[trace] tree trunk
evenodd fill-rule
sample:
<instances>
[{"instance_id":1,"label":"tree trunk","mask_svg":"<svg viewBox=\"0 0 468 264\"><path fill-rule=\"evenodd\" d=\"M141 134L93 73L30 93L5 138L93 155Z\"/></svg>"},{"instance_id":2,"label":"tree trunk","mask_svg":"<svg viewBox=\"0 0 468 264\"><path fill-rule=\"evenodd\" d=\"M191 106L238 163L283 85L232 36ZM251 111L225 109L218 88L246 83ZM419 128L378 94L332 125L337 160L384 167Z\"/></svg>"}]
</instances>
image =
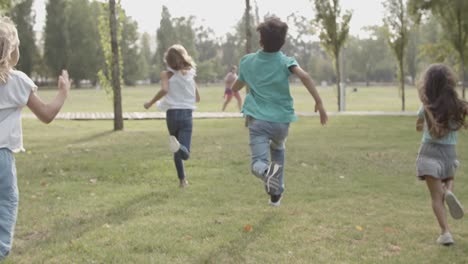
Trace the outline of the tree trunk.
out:
<instances>
[{"instance_id":1,"label":"tree trunk","mask_svg":"<svg viewBox=\"0 0 468 264\"><path fill-rule=\"evenodd\" d=\"M465 63L464 54L462 51L461 58L461 74L462 90L462 98L465 99L465 68Z\"/></svg>"},{"instance_id":2,"label":"tree trunk","mask_svg":"<svg viewBox=\"0 0 468 264\"><path fill-rule=\"evenodd\" d=\"M399 63L400 79L400 86L402 94L402 110L404 113L405 109L405 86L404 69L404 62L402 57Z\"/></svg>"},{"instance_id":3,"label":"tree trunk","mask_svg":"<svg viewBox=\"0 0 468 264\"><path fill-rule=\"evenodd\" d=\"M340 65L339 61L340 57L339 51L336 55L335 53L335 65L336 71L337 89L337 95L338 111L340 112L342 111L341 106L342 106L341 101L342 100L341 95L341 76Z\"/></svg>"},{"instance_id":4,"label":"tree trunk","mask_svg":"<svg viewBox=\"0 0 468 264\"><path fill-rule=\"evenodd\" d=\"M251 44L252 34L250 28L250 11L251 7L250 4L250 0L246 0L245 18L246 40L246 44L245 51L246 49L246 54L249 54L251 51Z\"/></svg>"},{"instance_id":5,"label":"tree trunk","mask_svg":"<svg viewBox=\"0 0 468 264\"><path fill-rule=\"evenodd\" d=\"M112 80L114 108L114 131L123 130L122 102L121 101L121 91L119 53L118 39L117 35L118 27L116 12L116 4L115 0L109 0L110 20L111 45L112 55Z\"/></svg>"}]
</instances>

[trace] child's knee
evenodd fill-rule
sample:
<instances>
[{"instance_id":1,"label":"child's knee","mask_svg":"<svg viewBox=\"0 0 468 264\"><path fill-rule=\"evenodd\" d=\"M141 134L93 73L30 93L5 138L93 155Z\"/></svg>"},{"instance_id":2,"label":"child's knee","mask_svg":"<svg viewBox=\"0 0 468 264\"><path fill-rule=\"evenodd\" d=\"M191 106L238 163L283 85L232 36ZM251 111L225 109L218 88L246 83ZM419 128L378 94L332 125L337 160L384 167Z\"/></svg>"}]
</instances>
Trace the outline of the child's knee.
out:
<instances>
[{"instance_id":1,"label":"child's knee","mask_svg":"<svg viewBox=\"0 0 468 264\"><path fill-rule=\"evenodd\" d=\"M268 169L268 164L265 163L261 161L255 161L257 162L253 162L251 166L251 171L256 177L260 178L264 179L263 178L265 174Z\"/></svg>"},{"instance_id":2,"label":"child's knee","mask_svg":"<svg viewBox=\"0 0 468 264\"><path fill-rule=\"evenodd\" d=\"M276 150L284 150L285 148L285 141L278 142L272 141L270 143L270 148Z\"/></svg>"}]
</instances>

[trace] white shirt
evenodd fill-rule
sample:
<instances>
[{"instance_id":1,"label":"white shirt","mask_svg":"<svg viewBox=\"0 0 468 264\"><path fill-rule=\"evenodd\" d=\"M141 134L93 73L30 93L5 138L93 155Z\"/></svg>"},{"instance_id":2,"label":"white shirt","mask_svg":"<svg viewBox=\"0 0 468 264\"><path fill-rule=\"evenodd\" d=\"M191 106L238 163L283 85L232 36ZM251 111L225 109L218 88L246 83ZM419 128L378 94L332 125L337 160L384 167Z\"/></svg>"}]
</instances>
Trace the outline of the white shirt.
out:
<instances>
[{"instance_id":1,"label":"white shirt","mask_svg":"<svg viewBox=\"0 0 468 264\"><path fill-rule=\"evenodd\" d=\"M11 70L8 79L6 83L0 83L0 148L7 148L14 152L24 151L23 144L21 118L21 110L27 103L31 92L36 91L37 87L29 77L21 71Z\"/></svg>"},{"instance_id":2,"label":"white shirt","mask_svg":"<svg viewBox=\"0 0 468 264\"><path fill-rule=\"evenodd\" d=\"M162 111L166 111L170 109L190 109L194 110L196 101L196 84L194 78L196 76L196 72L193 68L183 74L181 71L177 71L170 68L167 69L174 74L169 80L168 92L162 99L157 102L157 107Z\"/></svg>"}]
</instances>

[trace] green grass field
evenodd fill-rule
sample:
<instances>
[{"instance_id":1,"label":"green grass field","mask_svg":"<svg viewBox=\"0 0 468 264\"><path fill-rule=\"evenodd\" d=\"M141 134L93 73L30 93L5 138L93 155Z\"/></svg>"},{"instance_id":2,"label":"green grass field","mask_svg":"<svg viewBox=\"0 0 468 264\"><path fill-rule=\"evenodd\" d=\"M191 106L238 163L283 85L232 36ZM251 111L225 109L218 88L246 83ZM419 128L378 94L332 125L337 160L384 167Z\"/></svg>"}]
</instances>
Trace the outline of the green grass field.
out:
<instances>
[{"instance_id":1,"label":"green grass field","mask_svg":"<svg viewBox=\"0 0 468 264\"><path fill-rule=\"evenodd\" d=\"M286 192L280 208L272 208L267 205L268 198L260 181L250 174L249 163L248 132L241 119L217 120L195 120L191 159L185 164L191 186L180 191L171 155L167 149L167 132L164 120L126 121L124 131L111 133L112 121L55 121L47 127L32 119L23 120L26 153L17 154L17 162L20 193L20 207L13 251L5 263L435 263L467 263L468 231L466 220L448 220L457 245L442 248L435 243L439 230L431 209L429 195L425 184L416 180L414 165L421 135L414 131L414 117L333 117L327 126L321 128L317 118L302 118L291 126L286 159ZM457 175L456 192L463 204L468 204L467 133L461 133L458 153L462 165ZM90 101L89 110L108 109ZM68 104L66 111L74 111L74 104ZM253 226L250 232L243 230L248 225ZM73 99L81 93L73 91Z\"/></svg>"},{"instance_id":2,"label":"green grass field","mask_svg":"<svg viewBox=\"0 0 468 264\"><path fill-rule=\"evenodd\" d=\"M346 101L346 111L401 111L401 99L397 88L392 86L384 87L363 87L349 86L347 90ZM113 112L113 103L111 98L104 90L86 89L72 89L66 104L63 109L63 112ZM144 112L143 103L151 99L158 90L160 86L140 86L136 87L126 87L122 91L123 112ZM212 85L210 86L200 86L201 101L198 105L197 111L204 112L217 112L221 111L223 100L224 88L219 85ZM313 112L314 108L314 101L304 86L295 84L290 87L294 98L296 111L301 112ZM332 86L325 88L318 88L320 94L323 99L327 111L336 112L337 108L336 87ZM406 111L416 111L420 105L415 87L407 87L406 94ZM53 89L39 89L39 95L46 100L52 99L56 91ZM238 112L235 102L233 100L226 110L229 112ZM357 92L352 92L352 88L357 88ZM147 111L157 111L154 107L153 109ZM245 95L245 91L241 91L242 95Z\"/></svg>"}]
</instances>

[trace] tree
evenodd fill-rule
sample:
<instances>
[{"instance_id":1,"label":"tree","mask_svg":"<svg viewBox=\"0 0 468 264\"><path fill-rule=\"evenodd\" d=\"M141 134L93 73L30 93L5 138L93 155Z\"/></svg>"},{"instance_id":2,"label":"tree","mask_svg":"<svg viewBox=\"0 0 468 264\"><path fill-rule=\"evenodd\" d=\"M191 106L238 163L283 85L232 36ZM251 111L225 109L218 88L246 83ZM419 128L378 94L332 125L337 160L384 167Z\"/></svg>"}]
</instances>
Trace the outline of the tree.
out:
<instances>
[{"instance_id":1,"label":"tree","mask_svg":"<svg viewBox=\"0 0 468 264\"><path fill-rule=\"evenodd\" d=\"M21 54L19 63L16 67L25 73L30 76L33 70L34 61L37 57L37 48L35 44L35 40L33 28L34 22L34 17L31 11L32 4L33 0L23 0L15 4L11 10L10 16L16 25L18 32L18 36L21 44L19 47L20 54Z\"/></svg>"},{"instance_id":2,"label":"tree","mask_svg":"<svg viewBox=\"0 0 468 264\"><path fill-rule=\"evenodd\" d=\"M194 27L195 21L195 16L190 16L188 17L178 17L172 19L172 24L174 29L175 37L175 41L171 45L177 43L183 45L187 51L190 56L195 59L198 57L198 52L196 48L196 35Z\"/></svg>"},{"instance_id":3,"label":"tree","mask_svg":"<svg viewBox=\"0 0 468 264\"><path fill-rule=\"evenodd\" d=\"M412 12L419 19L424 11L430 11L437 19L442 26L446 38L454 49L458 54L458 58L460 62L460 79L462 82L462 95L465 99L465 89L466 85L465 78L465 63L468 47L468 2L465 0L410 0L409 4Z\"/></svg>"},{"instance_id":4,"label":"tree","mask_svg":"<svg viewBox=\"0 0 468 264\"><path fill-rule=\"evenodd\" d=\"M389 0L383 3L385 10L384 20L384 24L387 30L388 43L392 49L396 58L398 62L398 78L400 82L400 87L402 103L402 111L405 111L405 92L404 67L405 49L408 42L409 26L408 11L406 6L403 0Z\"/></svg>"},{"instance_id":5,"label":"tree","mask_svg":"<svg viewBox=\"0 0 468 264\"><path fill-rule=\"evenodd\" d=\"M150 79L150 74L152 63L151 59L152 57L151 47L150 40L150 35L146 32L142 34L140 42L139 58L140 70L140 79L146 80Z\"/></svg>"},{"instance_id":6,"label":"tree","mask_svg":"<svg viewBox=\"0 0 468 264\"><path fill-rule=\"evenodd\" d=\"M250 0L247 0L245 1L246 5L244 17L245 21L246 42L245 49L246 54L251 53L252 39L252 34L250 25L251 11L250 13L251 8L250 4Z\"/></svg>"},{"instance_id":7,"label":"tree","mask_svg":"<svg viewBox=\"0 0 468 264\"><path fill-rule=\"evenodd\" d=\"M2 15L6 13L8 13L12 6L12 0L0 0L0 14L2 14Z\"/></svg>"},{"instance_id":8,"label":"tree","mask_svg":"<svg viewBox=\"0 0 468 264\"><path fill-rule=\"evenodd\" d=\"M68 48L69 52L68 59L68 69L70 76L74 81L75 85L79 88L81 80L91 80L94 84L97 79L97 72L102 66L102 51L99 42L98 21L100 4L95 3L91 5L88 0L73 0L75 1L70 1L67 10L67 26Z\"/></svg>"},{"instance_id":9,"label":"tree","mask_svg":"<svg viewBox=\"0 0 468 264\"><path fill-rule=\"evenodd\" d=\"M341 48L342 48L349 34L349 23L352 17L352 13L348 10L341 14L341 8L338 0L314 0L316 13L316 21L320 26L320 33L319 37L324 48L333 59L335 66L337 80L338 110L342 111L341 84L340 57Z\"/></svg>"},{"instance_id":10,"label":"tree","mask_svg":"<svg viewBox=\"0 0 468 264\"><path fill-rule=\"evenodd\" d=\"M46 7L46 21L44 33L45 37L44 50L44 58L53 75L58 76L62 70L68 68L68 38L66 26L66 10L68 1L64 0L48 0Z\"/></svg>"},{"instance_id":11,"label":"tree","mask_svg":"<svg viewBox=\"0 0 468 264\"><path fill-rule=\"evenodd\" d=\"M156 33L157 43L157 47L155 55L155 64L161 66L159 67L164 67L163 57L165 52L171 45L175 44L176 35L172 21L171 16L167 7L163 5L162 10L160 24L159 28Z\"/></svg>"},{"instance_id":12,"label":"tree","mask_svg":"<svg viewBox=\"0 0 468 264\"><path fill-rule=\"evenodd\" d=\"M287 20L290 30L288 30L288 35L285 44L282 49L285 53L291 55L295 57L299 64L303 68L307 71L309 71L308 65L312 57L313 47L314 43L311 38L315 33L315 29L313 24L313 20L309 20L309 19L303 16L297 16L295 13L288 15Z\"/></svg>"},{"instance_id":13,"label":"tree","mask_svg":"<svg viewBox=\"0 0 468 264\"><path fill-rule=\"evenodd\" d=\"M409 30L409 34L407 51L405 57L406 55L407 69L408 73L411 77L411 82L414 86L415 83L416 75L418 71L418 47L420 43L419 31L419 27L417 25L413 25Z\"/></svg>"},{"instance_id":14,"label":"tree","mask_svg":"<svg viewBox=\"0 0 468 264\"><path fill-rule=\"evenodd\" d=\"M118 23L116 3L115 0L109 0L109 20L111 41L112 59L112 67L111 71L113 92L114 104L114 131L123 130L122 102L121 95L121 84L120 61L119 45L118 34Z\"/></svg>"},{"instance_id":15,"label":"tree","mask_svg":"<svg viewBox=\"0 0 468 264\"><path fill-rule=\"evenodd\" d=\"M123 12L122 31L120 42L121 53L122 57L123 71L123 78L125 85L135 85L136 81L140 78L141 64L139 64L139 58L138 56L139 52L137 44L139 36L138 33L138 26L136 22L129 17Z\"/></svg>"}]
</instances>

